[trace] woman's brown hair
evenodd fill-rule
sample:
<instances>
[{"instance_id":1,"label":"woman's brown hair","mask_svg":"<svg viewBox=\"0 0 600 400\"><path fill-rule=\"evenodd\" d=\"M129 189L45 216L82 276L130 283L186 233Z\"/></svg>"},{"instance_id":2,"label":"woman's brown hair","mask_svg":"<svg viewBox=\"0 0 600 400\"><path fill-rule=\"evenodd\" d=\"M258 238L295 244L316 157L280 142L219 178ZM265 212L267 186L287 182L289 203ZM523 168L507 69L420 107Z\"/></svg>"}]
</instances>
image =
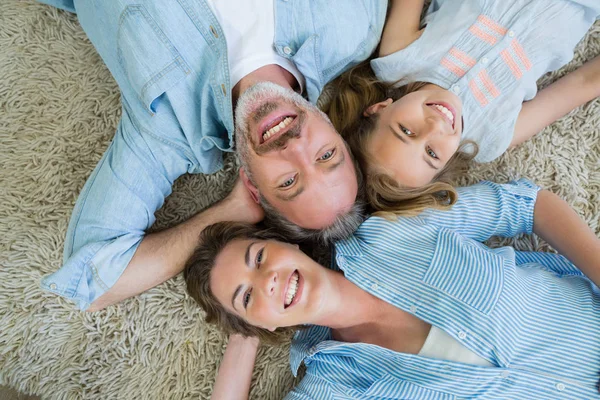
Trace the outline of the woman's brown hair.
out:
<instances>
[{"instance_id":1,"label":"woman's brown hair","mask_svg":"<svg viewBox=\"0 0 600 400\"><path fill-rule=\"evenodd\" d=\"M266 240L281 240L280 236L270 230L261 229L254 225L234 222L222 222L211 225L204 229L199 238L199 244L183 270L188 293L200 306L206 312L205 321L216 325L227 334L238 333L248 337L258 337L263 343L278 344L287 341L296 330L303 328L299 326L293 327L280 328L272 332L266 329L251 325L238 316L231 313L224 308L214 295L210 287L210 276L215 264L216 258L229 243L235 240L251 239Z\"/></svg>"},{"instance_id":2,"label":"woman's brown hair","mask_svg":"<svg viewBox=\"0 0 600 400\"><path fill-rule=\"evenodd\" d=\"M364 115L365 110L372 105L390 98L396 100L425 86L427 82L413 82L399 87L396 83L388 83L380 81L376 78L368 60L346 72L332 82L334 92L331 102L324 107L334 126L347 142L363 172L365 179L365 196L375 215L390 217L397 215L417 215L427 208L448 209L455 203L458 197L456 189L452 185L453 181L467 171L470 163L477 153L477 145L470 141L463 142L457 151L430 183L418 188L403 187L386 171L377 165L377 159L367 151L371 134L376 130L378 122L378 114Z\"/></svg>"}]
</instances>

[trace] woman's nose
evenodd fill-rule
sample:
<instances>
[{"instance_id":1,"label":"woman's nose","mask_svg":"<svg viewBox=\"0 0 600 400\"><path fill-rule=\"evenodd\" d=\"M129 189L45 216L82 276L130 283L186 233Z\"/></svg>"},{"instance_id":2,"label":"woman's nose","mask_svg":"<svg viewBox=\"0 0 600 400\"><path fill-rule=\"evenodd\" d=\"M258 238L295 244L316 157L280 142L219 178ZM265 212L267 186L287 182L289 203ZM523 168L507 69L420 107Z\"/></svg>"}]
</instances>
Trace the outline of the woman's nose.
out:
<instances>
[{"instance_id":1,"label":"woman's nose","mask_svg":"<svg viewBox=\"0 0 600 400\"><path fill-rule=\"evenodd\" d=\"M277 273L274 271L269 271L264 274L263 279L264 279L263 284L263 288L265 292L268 296L272 296L275 292L276 287L277 283Z\"/></svg>"}]
</instances>

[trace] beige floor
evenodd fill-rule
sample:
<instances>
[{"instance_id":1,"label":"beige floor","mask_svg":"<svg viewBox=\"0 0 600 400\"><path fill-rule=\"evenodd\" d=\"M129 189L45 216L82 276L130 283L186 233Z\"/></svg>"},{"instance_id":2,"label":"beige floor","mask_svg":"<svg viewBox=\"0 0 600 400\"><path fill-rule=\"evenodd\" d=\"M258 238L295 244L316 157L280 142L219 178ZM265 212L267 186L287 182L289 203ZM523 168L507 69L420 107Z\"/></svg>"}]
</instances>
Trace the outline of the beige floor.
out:
<instances>
[{"instance_id":1,"label":"beige floor","mask_svg":"<svg viewBox=\"0 0 600 400\"><path fill-rule=\"evenodd\" d=\"M14 390L3 386L0 386L0 400L39 400L40 398L41 397L31 396L25 395Z\"/></svg>"}]
</instances>

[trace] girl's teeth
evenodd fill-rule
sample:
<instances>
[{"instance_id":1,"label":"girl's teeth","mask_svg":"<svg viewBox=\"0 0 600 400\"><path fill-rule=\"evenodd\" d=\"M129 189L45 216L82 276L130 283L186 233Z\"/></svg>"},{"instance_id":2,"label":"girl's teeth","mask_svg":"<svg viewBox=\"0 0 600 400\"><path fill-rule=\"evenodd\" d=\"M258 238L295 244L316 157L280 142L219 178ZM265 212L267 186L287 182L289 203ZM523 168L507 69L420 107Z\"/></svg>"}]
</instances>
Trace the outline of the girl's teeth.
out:
<instances>
[{"instance_id":1,"label":"girl's teeth","mask_svg":"<svg viewBox=\"0 0 600 400\"><path fill-rule=\"evenodd\" d=\"M449 120L453 122L454 121L454 117L451 111L449 110L445 107L441 105L435 104L434 107L440 111L447 117L449 118Z\"/></svg>"},{"instance_id":2,"label":"girl's teeth","mask_svg":"<svg viewBox=\"0 0 600 400\"><path fill-rule=\"evenodd\" d=\"M286 118L282 120L279 124L266 131L263 135L263 141L266 140L274 134L278 133L280 130L286 127L292 122L294 118L292 117L286 117Z\"/></svg>"}]
</instances>

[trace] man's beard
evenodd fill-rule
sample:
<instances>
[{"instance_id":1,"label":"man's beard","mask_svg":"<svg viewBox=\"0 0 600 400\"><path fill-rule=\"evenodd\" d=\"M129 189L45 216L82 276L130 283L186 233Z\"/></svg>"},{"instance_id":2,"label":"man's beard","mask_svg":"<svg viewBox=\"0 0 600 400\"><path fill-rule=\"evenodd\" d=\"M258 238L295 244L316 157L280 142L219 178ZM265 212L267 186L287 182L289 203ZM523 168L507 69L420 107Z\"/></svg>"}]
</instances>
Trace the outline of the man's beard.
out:
<instances>
[{"instance_id":1,"label":"man's beard","mask_svg":"<svg viewBox=\"0 0 600 400\"><path fill-rule=\"evenodd\" d=\"M239 98L236 106L235 118L236 151L244 168L248 172L248 165L251 150L258 155L260 155L283 148L289 140L299 137L308 113L315 113L324 115L320 110L297 93L291 90L270 82L260 82L246 90ZM258 124L263 118L275 110L282 104L292 105L297 115L294 125L278 138L263 144L257 143L258 137L252 137L250 123Z\"/></svg>"}]
</instances>

